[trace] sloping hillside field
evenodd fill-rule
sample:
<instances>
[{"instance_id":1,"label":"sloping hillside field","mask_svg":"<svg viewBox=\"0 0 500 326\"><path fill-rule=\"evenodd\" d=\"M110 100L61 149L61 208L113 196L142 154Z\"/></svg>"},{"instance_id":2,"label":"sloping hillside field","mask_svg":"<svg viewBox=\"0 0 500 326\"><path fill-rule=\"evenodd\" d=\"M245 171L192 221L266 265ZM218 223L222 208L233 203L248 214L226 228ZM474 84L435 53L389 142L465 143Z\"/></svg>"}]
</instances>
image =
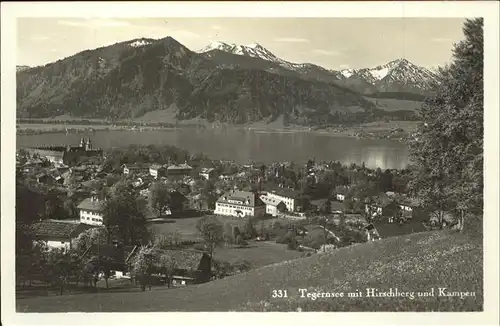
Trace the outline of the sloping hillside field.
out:
<instances>
[{"instance_id":1,"label":"sloping hillside field","mask_svg":"<svg viewBox=\"0 0 500 326\"><path fill-rule=\"evenodd\" d=\"M17 299L17 311L22 312L115 312L166 311L481 311L483 306L483 262L482 237L479 232L467 231L462 234L450 231L420 233L352 246L329 253L322 253L306 258L297 259L263 267L246 273L204 284L180 289L153 288L153 291L72 295L22 299ZM362 294L353 297L352 293Z\"/></svg>"}]
</instances>

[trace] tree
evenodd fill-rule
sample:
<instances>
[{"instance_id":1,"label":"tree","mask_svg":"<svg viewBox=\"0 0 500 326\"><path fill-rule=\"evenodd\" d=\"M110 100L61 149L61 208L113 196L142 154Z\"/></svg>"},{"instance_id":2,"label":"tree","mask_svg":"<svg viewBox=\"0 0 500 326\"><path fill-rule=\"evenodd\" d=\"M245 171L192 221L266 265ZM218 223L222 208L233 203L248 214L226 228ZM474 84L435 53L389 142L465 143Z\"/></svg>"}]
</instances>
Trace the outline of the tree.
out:
<instances>
[{"instance_id":1,"label":"tree","mask_svg":"<svg viewBox=\"0 0 500 326\"><path fill-rule=\"evenodd\" d=\"M233 273L234 269L234 268L229 262L216 260L214 258L213 262L213 266L215 271L215 276L217 279L221 279Z\"/></svg>"},{"instance_id":2,"label":"tree","mask_svg":"<svg viewBox=\"0 0 500 326\"><path fill-rule=\"evenodd\" d=\"M54 191L49 191L46 198L45 205L45 210L44 214L46 219L64 219L68 217L67 213L64 208L64 204L59 194Z\"/></svg>"},{"instance_id":3,"label":"tree","mask_svg":"<svg viewBox=\"0 0 500 326\"><path fill-rule=\"evenodd\" d=\"M323 209L325 214L331 214L332 210L332 205L330 199L327 199L324 205L324 208Z\"/></svg>"},{"instance_id":4,"label":"tree","mask_svg":"<svg viewBox=\"0 0 500 326\"><path fill-rule=\"evenodd\" d=\"M413 194L422 200L427 209L438 211L439 223L443 225L444 212L448 210L458 213L462 230L466 213L481 215L483 203L483 122L484 111L483 94L483 18L466 20L463 29L465 39L454 46L451 64L439 71L436 95L427 99L421 111L422 123L415 138L410 147L410 156L415 167L410 186Z\"/></svg>"},{"instance_id":5,"label":"tree","mask_svg":"<svg viewBox=\"0 0 500 326\"><path fill-rule=\"evenodd\" d=\"M205 180L203 185L202 192L205 196L207 196L211 194L216 190L215 185L213 180Z\"/></svg>"},{"instance_id":6,"label":"tree","mask_svg":"<svg viewBox=\"0 0 500 326\"><path fill-rule=\"evenodd\" d=\"M319 223L321 227L323 230L323 242L325 245L328 244L328 239L331 234L331 232L328 228L328 225L329 221L327 217L322 217L321 219L320 217ZM323 251L326 251L326 247L323 247Z\"/></svg>"},{"instance_id":7,"label":"tree","mask_svg":"<svg viewBox=\"0 0 500 326\"><path fill-rule=\"evenodd\" d=\"M397 175L392 178L392 188L395 192L400 193L406 193L407 191L409 181L409 177L406 175Z\"/></svg>"},{"instance_id":8,"label":"tree","mask_svg":"<svg viewBox=\"0 0 500 326\"><path fill-rule=\"evenodd\" d=\"M63 174L63 176L64 180L63 185L69 189L74 189L77 184L76 174L72 173L71 170Z\"/></svg>"},{"instance_id":9,"label":"tree","mask_svg":"<svg viewBox=\"0 0 500 326\"><path fill-rule=\"evenodd\" d=\"M385 192L392 190L398 191L394 189L393 182L393 176L390 170L386 169L383 173L380 170L380 168L378 168L376 173L378 177L378 179L380 191Z\"/></svg>"},{"instance_id":10,"label":"tree","mask_svg":"<svg viewBox=\"0 0 500 326\"><path fill-rule=\"evenodd\" d=\"M16 243L24 240L26 242L22 244L22 247L16 244L16 276L19 276L23 282L28 281L30 286L35 275L41 275L46 268L46 265L49 249L47 245L44 241L39 241L33 242L30 232L24 234L26 237L19 239L16 233ZM20 232L24 232L22 229Z\"/></svg>"},{"instance_id":11,"label":"tree","mask_svg":"<svg viewBox=\"0 0 500 326\"><path fill-rule=\"evenodd\" d=\"M220 221L216 217L212 216L205 216L199 220L196 226L206 244L206 248L207 248L210 259L211 262L213 258L213 253L216 247L220 246L224 241L224 234L223 227Z\"/></svg>"},{"instance_id":12,"label":"tree","mask_svg":"<svg viewBox=\"0 0 500 326\"><path fill-rule=\"evenodd\" d=\"M225 224L224 222L224 240L226 244L230 244L234 242L236 238L234 237L233 236L233 227L230 223L226 222Z\"/></svg>"},{"instance_id":13,"label":"tree","mask_svg":"<svg viewBox=\"0 0 500 326\"><path fill-rule=\"evenodd\" d=\"M103 228L93 228L80 233L77 238L73 240L72 247L75 252L81 255L88 249L93 245L98 244L107 244L107 231Z\"/></svg>"},{"instance_id":14,"label":"tree","mask_svg":"<svg viewBox=\"0 0 500 326\"><path fill-rule=\"evenodd\" d=\"M240 233L240 236L239 234L235 240L236 245L240 246L241 247L247 246L248 244L248 242L244 239L242 235Z\"/></svg>"},{"instance_id":15,"label":"tree","mask_svg":"<svg viewBox=\"0 0 500 326\"><path fill-rule=\"evenodd\" d=\"M71 276L71 272L73 271L72 266L71 254L62 249L53 249L46 252L47 256L46 264L44 264L44 274L46 274L53 285L57 285L60 290L60 295L62 295L64 291L64 287L67 282L68 277Z\"/></svg>"},{"instance_id":16,"label":"tree","mask_svg":"<svg viewBox=\"0 0 500 326\"><path fill-rule=\"evenodd\" d=\"M78 217L78 210L74 202L70 199L66 199L63 203L63 210L65 211L65 215L70 218L75 219L79 218Z\"/></svg>"},{"instance_id":17,"label":"tree","mask_svg":"<svg viewBox=\"0 0 500 326\"><path fill-rule=\"evenodd\" d=\"M344 210L349 212L353 210L354 208L354 200L352 198L348 197L343 201Z\"/></svg>"},{"instance_id":18,"label":"tree","mask_svg":"<svg viewBox=\"0 0 500 326\"><path fill-rule=\"evenodd\" d=\"M233 229L232 238L235 239L241 234L241 232L239 228L237 227L239 226L234 226Z\"/></svg>"},{"instance_id":19,"label":"tree","mask_svg":"<svg viewBox=\"0 0 500 326\"><path fill-rule=\"evenodd\" d=\"M264 221L261 221L259 225L259 235L261 238L268 239L269 234L268 233L267 229L266 229Z\"/></svg>"},{"instance_id":20,"label":"tree","mask_svg":"<svg viewBox=\"0 0 500 326\"><path fill-rule=\"evenodd\" d=\"M290 231L289 230L285 236L285 242L287 245L287 249L292 250L296 250L298 246L298 241L296 240L296 236L294 232Z\"/></svg>"},{"instance_id":21,"label":"tree","mask_svg":"<svg viewBox=\"0 0 500 326\"><path fill-rule=\"evenodd\" d=\"M257 236L257 232L254 226L254 223L252 217L249 217L246 222L244 226L244 231L243 229L244 237L247 239L252 239L256 237Z\"/></svg>"},{"instance_id":22,"label":"tree","mask_svg":"<svg viewBox=\"0 0 500 326\"><path fill-rule=\"evenodd\" d=\"M113 268L114 261L113 258L106 256L101 256L95 255L90 258L87 262L87 264L91 266L91 269L94 275L98 275L102 273L103 277L105 280L106 287L108 290L109 286L109 285L108 281L111 275L111 271Z\"/></svg>"},{"instance_id":23,"label":"tree","mask_svg":"<svg viewBox=\"0 0 500 326\"><path fill-rule=\"evenodd\" d=\"M142 246L137 253L134 258L132 264L132 268L135 278L140 281L142 291L145 291L147 286L151 287L151 278L153 273L158 265L159 257L157 249L149 247Z\"/></svg>"},{"instance_id":24,"label":"tree","mask_svg":"<svg viewBox=\"0 0 500 326\"><path fill-rule=\"evenodd\" d=\"M117 237L126 245L130 244L134 245L144 240L147 235L147 230L145 226L145 206L135 191L128 182L123 180L111 187L104 204L103 211L104 223L108 237L107 241L110 243L112 234Z\"/></svg>"},{"instance_id":25,"label":"tree","mask_svg":"<svg viewBox=\"0 0 500 326\"><path fill-rule=\"evenodd\" d=\"M154 235L150 238L154 239L154 246L159 249L170 249L174 247L178 247L180 245L181 241L181 235L178 230L173 232L169 232L165 234L163 234L159 236L154 236Z\"/></svg>"},{"instance_id":26,"label":"tree","mask_svg":"<svg viewBox=\"0 0 500 326\"><path fill-rule=\"evenodd\" d=\"M165 274L167 283L167 286L170 288L172 281L172 277L178 263L176 260L174 256L167 253L161 253L157 262L157 269L160 273Z\"/></svg>"},{"instance_id":27,"label":"tree","mask_svg":"<svg viewBox=\"0 0 500 326\"><path fill-rule=\"evenodd\" d=\"M169 209L172 204L172 199L168 187L163 182L159 181L158 182L154 182L151 186L149 195L150 207L156 210L158 214L159 218L165 211L168 207Z\"/></svg>"},{"instance_id":28,"label":"tree","mask_svg":"<svg viewBox=\"0 0 500 326\"><path fill-rule=\"evenodd\" d=\"M377 195L377 187L375 183L374 182L362 181L352 188L352 193L353 197L358 198L360 202L364 202L364 200L368 198L369 199Z\"/></svg>"}]
</instances>

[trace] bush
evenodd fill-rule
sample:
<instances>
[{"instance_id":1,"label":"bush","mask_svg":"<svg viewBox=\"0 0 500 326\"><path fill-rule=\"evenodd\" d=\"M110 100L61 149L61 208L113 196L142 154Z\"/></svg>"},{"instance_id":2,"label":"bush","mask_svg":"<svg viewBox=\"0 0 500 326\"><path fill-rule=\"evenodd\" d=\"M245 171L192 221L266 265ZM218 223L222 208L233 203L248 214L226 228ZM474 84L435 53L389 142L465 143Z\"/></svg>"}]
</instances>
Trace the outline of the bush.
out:
<instances>
[{"instance_id":1,"label":"bush","mask_svg":"<svg viewBox=\"0 0 500 326\"><path fill-rule=\"evenodd\" d=\"M297 250L298 246L298 242L297 242L294 237L293 239L290 239L287 244L287 249L290 250Z\"/></svg>"},{"instance_id":2,"label":"bush","mask_svg":"<svg viewBox=\"0 0 500 326\"><path fill-rule=\"evenodd\" d=\"M251 268L251 264L250 262L246 260L242 260L237 262L233 265L236 270L240 272L245 272L250 270Z\"/></svg>"},{"instance_id":3,"label":"bush","mask_svg":"<svg viewBox=\"0 0 500 326\"><path fill-rule=\"evenodd\" d=\"M238 235L236 239L236 245L241 246L247 246L248 244L248 242L244 239L242 235Z\"/></svg>"},{"instance_id":4,"label":"bush","mask_svg":"<svg viewBox=\"0 0 500 326\"><path fill-rule=\"evenodd\" d=\"M193 248L194 250L205 251L206 249L205 244L201 243L198 243L194 244Z\"/></svg>"},{"instance_id":5,"label":"bush","mask_svg":"<svg viewBox=\"0 0 500 326\"><path fill-rule=\"evenodd\" d=\"M285 244L286 242L286 240L287 230L282 229L282 230L277 231L276 242L276 243L281 244Z\"/></svg>"},{"instance_id":6,"label":"bush","mask_svg":"<svg viewBox=\"0 0 500 326\"><path fill-rule=\"evenodd\" d=\"M252 218L250 218L252 217L248 218L247 222L244 226L243 232L244 234L245 239L252 239L256 237L257 236L257 232L254 226Z\"/></svg>"}]
</instances>

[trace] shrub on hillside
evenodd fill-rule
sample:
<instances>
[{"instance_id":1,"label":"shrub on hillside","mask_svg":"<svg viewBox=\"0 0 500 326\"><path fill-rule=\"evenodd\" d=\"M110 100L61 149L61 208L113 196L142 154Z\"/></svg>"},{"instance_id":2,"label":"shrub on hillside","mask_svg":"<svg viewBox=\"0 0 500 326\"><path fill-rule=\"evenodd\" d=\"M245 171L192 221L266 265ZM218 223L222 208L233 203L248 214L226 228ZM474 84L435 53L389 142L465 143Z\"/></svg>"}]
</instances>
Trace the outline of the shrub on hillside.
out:
<instances>
[{"instance_id":1,"label":"shrub on hillside","mask_svg":"<svg viewBox=\"0 0 500 326\"><path fill-rule=\"evenodd\" d=\"M193 249L195 250L204 251L206 250L206 248L205 244L201 243L197 243L193 245Z\"/></svg>"},{"instance_id":2,"label":"shrub on hillside","mask_svg":"<svg viewBox=\"0 0 500 326\"><path fill-rule=\"evenodd\" d=\"M252 218L248 218L248 219L243 229L244 238L247 239L252 239L256 237L257 237L258 234L254 226L254 222L253 222Z\"/></svg>"},{"instance_id":3,"label":"shrub on hillside","mask_svg":"<svg viewBox=\"0 0 500 326\"><path fill-rule=\"evenodd\" d=\"M276 237L276 243L281 244L285 244L286 242L286 236L288 231L285 229L280 229L282 230L277 230Z\"/></svg>"},{"instance_id":4,"label":"shrub on hillside","mask_svg":"<svg viewBox=\"0 0 500 326\"><path fill-rule=\"evenodd\" d=\"M243 247L248 246L248 242L244 239L242 235L238 235L235 242L237 246Z\"/></svg>"}]
</instances>

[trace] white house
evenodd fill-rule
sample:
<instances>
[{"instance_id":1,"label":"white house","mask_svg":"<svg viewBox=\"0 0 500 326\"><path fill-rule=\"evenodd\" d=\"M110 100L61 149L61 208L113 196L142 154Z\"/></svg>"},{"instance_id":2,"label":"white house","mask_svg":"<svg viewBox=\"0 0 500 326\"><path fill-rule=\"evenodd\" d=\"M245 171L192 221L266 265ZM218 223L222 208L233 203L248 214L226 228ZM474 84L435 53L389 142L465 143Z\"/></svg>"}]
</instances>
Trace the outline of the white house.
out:
<instances>
[{"instance_id":1,"label":"white house","mask_svg":"<svg viewBox=\"0 0 500 326\"><path fill-rule=\"evenodd\" d=\"M199 174L202 177L207 180L209 180L213 178L215 173L215 169L213 168L202 168Z\"/></svg>"},{"instance_id":2,"label":"white house","mask_svg":"<svg viewBox=\"0 0 500 326\"><path fill-rule=\"evenodd\" d=\"M275 198L270 197L266 195L263 195L259 197L266 206L266 214L268 214L275 217L286 210L286 206L282 201Z\"/></svg>"},{"instance_id":3,"label":"white house","mask_svg":"<svg viewBox=\"0 0 500 326\"><path fill-rule=\"evenodd\" d=\"M148 164L138 163L139 164L135 164L125 165L127 164L122 165L124 175L135 174L145 174L149 173L149 166Z\"/></svg>"},{"instance_id":4,"label":"white house","mask_svg":"<svg viewBox=\"0 0 500 326\"><path fill-rule=\"evenodd\" d=\"M87 198L80 203L77 208L79 209L80 222L85 224L92 225L103 225L103 202L95 196L90 197L92 198Z\"/></svg>"},{"instance_id":5,"label":"white house","mask_svg":"<svg viewBox=\"0 0 500 326\"><path fill-rule=\"evenodd\" d=\"M412 198L404 198L400 200L399 201L399 205L401 209L404 213L411 214L414 208L418 207L420 204L419 200Z\"/></svg>"},{"instance_id":6,"label":"white house","mask_svg":"<svg viewBox=\"0 0 500 326\"><path fill-rule=\"evenodd\" d=\"M297 210L298 206L300 206L300 204L298 200L297 199L299 195L299 192L294 190L288 189L280 189L278 190L268 191L266 192L266 196L272 200L279 201L283 202L285 204L286 208L289 212L293 212Z\"/></svg>"},{"instance_id":7,"label":"white house","mask_svg":"<svg viewBox=\"0 0 500 326\"><path fill-rule=\"evenodd\" d=\"M348 188L344 186L337 186L335 190L334 196L336 200L342 202L345 200L348 190Z\"/></svg>"},{"instance_id":8,"label":"white house","mask_svg":"<svg viewBox=\"0 0 500 326\"><path fill-rule=\"evenodd\" d=\"M220 175L219 178L220 180L227 181L234 180L234 175L222 174L224 175Z\"/></svg>"},{"instance_id":9,"label":"white house","mask_svg":"<svg viewBox=\"0 0 500 326\"><path fill-rule=\"evenodd\" d=\"M177 165L173 164L167 167L166 172L167 170L167 176L185 176L190 174L193 168L189 165L186 163L182 163L184 164Z\"/></svg>"},{"instance_id":10,"label":"white house","mask_svg":"<svg viewBox=\"0 0 500 326\"><path fill-rule=\"evenodd\" d=\"M252 192L233 190L224 194L217 200L214 214L228 216L234 216L239 217L250 216L261 217L265 215L266 210L266 206L258 196L258 195Z\"/></svg>"},{"instance_id":11,"label":"white house","mask_svg":"<svg viewBox=\"0 0 500 326\"><path fill-rule=\"evenodd\" d=\"M149 173L153 178L157 179L158 177L162 177L166 175L166 167L161 165L155 164L154 164L149 167Z\"/></svg>"}]
</instances>

